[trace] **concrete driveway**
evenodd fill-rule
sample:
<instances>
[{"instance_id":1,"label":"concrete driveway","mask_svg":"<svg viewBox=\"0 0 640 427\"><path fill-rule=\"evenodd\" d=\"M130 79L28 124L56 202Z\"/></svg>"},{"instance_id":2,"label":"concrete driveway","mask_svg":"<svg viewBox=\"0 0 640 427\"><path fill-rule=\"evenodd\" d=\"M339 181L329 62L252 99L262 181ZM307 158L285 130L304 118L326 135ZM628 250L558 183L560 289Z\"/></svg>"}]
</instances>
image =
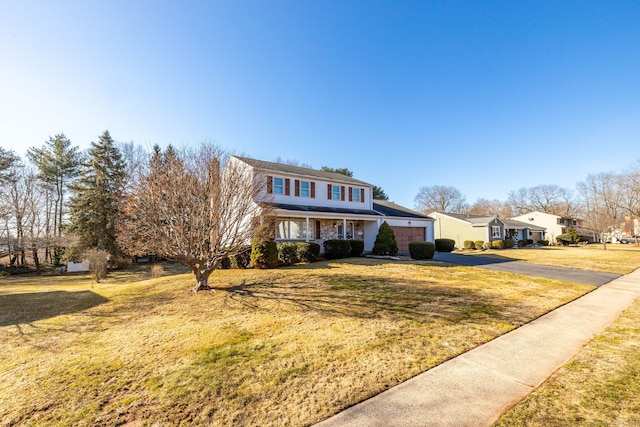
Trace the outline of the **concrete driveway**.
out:
<instances>
[{"instance_id":1,"label":"concrete driveway","mask_svg":"<svg viewBox=\"0 0 640 427\"><path fill-rule=\"evenodd\" d=\"M622 276L620 274L551 266L541 265L520 261L505 259L485 257L474 255L466 255L450 253L443 253L437 252L434 257L434 260L459 265L472 266L494 270L503 271L553 279L594 286L600 286Z\"/></svg>"}]
</instances>

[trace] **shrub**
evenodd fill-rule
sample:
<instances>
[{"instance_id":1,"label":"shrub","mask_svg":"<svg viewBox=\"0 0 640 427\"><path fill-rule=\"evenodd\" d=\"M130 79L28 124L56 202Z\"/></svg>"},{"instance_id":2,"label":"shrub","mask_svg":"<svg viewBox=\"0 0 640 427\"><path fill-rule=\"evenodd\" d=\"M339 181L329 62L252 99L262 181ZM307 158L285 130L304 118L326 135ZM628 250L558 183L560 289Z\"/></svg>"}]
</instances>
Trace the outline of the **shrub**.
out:
<instances>
[{"instance_id":1,"label":"shrub","mask_svg":"<svg viewBox=\"0 0 640 427\"><path fill-rule=\"evenodd\" d=\"M151 269L151 274L152 278L157 278L161 277L164 273L164 269L162 265L158 264L154 264Z\"/></svg>"},{"instance_id":2,"label":"shrub","mask_svg":"<svg viewBox=\"0 0 640 427\"><path fill-rule=\"evenodd\" d=\"M528 246L528 244L526 240L519 240L518 243L518 247L524 247Z\"/></svg>"},{"instance_id":3,"label":"shrub","mask_svg":"<svg viewBox=\"0 0 640 427\"><path fill-rule=\"evenodd\" d=\"M409 242L409 249L410 255L412 259L420 260L425 259L432 259L434 255L436 248L435 244L431 242L425 242L422 241L418 242Z\"/></svg>"},{"instance_id":4,"label":"shrub","mask_svg":"<svg viewBox=\"0 0 640 427\"><path fill-rule=\"evenodd\" d=\"M130 268L132 264L132 259L129 257L119 257L115 259L115 268L120 270L124 270Z\"/></svg>"},{"instance_id":5,"label":"shrub","mask_svg":"<svg viewBox=\"0 0 640 427\"><path fill-rule=\"evenodd\" d=\"M515 245L515 241L512 239L505 239L504 242L504 248L509 249L514 247Z\"/></svg>"},{"instance_id":6,"label":"shrub","mask_svg":"<svg viewBox=\"0 0 640 427\"><path fill-rule=\"evenodd\" d=\"M84 258L88 261L89 265L89 270L94 279L95 283L99 283L101 279L106 277L107 273L107 269L109 261L109 253L106 251L98 249L92 249L85 251Z\"/></svg>"},{"instance_id":7,"label":"shrub","mask_svg":"<svg viewBox=\"0 0 640 427\"><path fill-rule=\"evenodd\" d=\"M527 245L532 245L534 243L533 239L526 239Z\"/></svg>"},{"instance_id":8,"label":"shrub","mask_svg":"<svg viewBox=\"0 0 640 427\"><path fill-rule=\"evenodd\" d=\"M497 249L504 249L505 247L505 242L502 240L495 240L491 242L492 248Z\"/></svg>"},{"instance_id":9,"label":"shrub","mask_svg":"<svg viewBox=\"0 0 640 427\"><path fill-rule=\"evenodd\" d=\"M278 258L281 263L285 265L290 265L299 262L296 245L292 242L284 242L277 245L278 253Z\"/></svg>"},{"instance_id":10,"label":"shrub","mask_svg":"<svg viewBox=\"0 0 640 427\"><path fill-rule=\"evenodd\" d=\"M549 245L549 241L544 239L538 240L538 244L543 246L547 246Z\"/></svg>"},{"instance_id":11,"label":"shrub","mask_svg":"<svg viewBox=\"0 0 640 427\"><path fill-rule=\"evenodd\" d=\"M251 259L252 245L244 245L239 249L237 253L229 255L221 260L220 268L225 269L243 269L250 265Z\"/></svg>"},{"instance_id":12,"label":"shrub","mask_svg":"<svg viewBox=\"0 0 640 427\"><path fill-rule=\"evenodd\" d=\"M297 256L300 261L305 262L314 262L318 259L320 252L320 244L313 242L296 242Z\"/></svg>"},{"instance_id":13,"label":"shrub","mask_svg":"<svg viewBox=\"0 0 640 427\"><path fill-rule=\"evenodd\" d=\"M567 233L562 234L556 237L557 242L565 246L579 243L581 239L575 229L571 227L567 231Z\"/></svg>"},{"instance_id":14,"label":"shrub","mask_svg":"<svg viewBox=\"0 0 640 427\"><path fill-rule=\"evenodd\" d=\"M453 239L441 238L439 239L435 239L435 246L437 251L440 252L451 252L454 250L455 246L455 242Z\"/></svg>"},{"instance_id":15,"label":"shrub","mask_svg":"<svg viewBox=\"0 0 640 427\"><path fill-rule=\"evenodd\" d=\"M385 220L381 225L374 243L374 246L371 253L378 255L390 255L394 256L398 253L398 249L396 240L395 235L393 231Z\"/></svg>"},{"instance_id":16,"label":"shrub","mask_svg":"<svg viewBox=\"0 0 640 427\"><path fill-rule=\"evenodd\" d=\"M350 256L353 257L357 257L361 256L364 250L364 241L360 240L349 240L350 245L351 249Z\"/></svg>"},{"instance_id":17,"label":"shrub","mask_svg":"<svg viewBox=\"0 0 640 427\"><path fill-rule=\"evenodd\" d=\"M489 241L484 243L484 249L491 249L493 248L492 243L493 242Z\"/></svg>"},{"instance_id":18,"label":"shrub","mask_svg":"<svg viewBox=\"0 0 640 427\"><path fill-rule=\"evenodd\" d=\"M484 248L484 241L480 240L474 242L475 249L480 250Z\"/></svg>"},{"instance_id":19,"label":"shrub","mask_svg":"<svg viewBox=\"0 0 640 427\"><path fill-rule=\"evenodd\" d=\"M278 258L278 250L276 242L273 239L263 240L256 236L253 241L251 250L250 263L252 267L263 269L277 267L279 263Z\"/></svg>"},{"instance_id":20,"label":"shrub","mask_svg":"<svg viewBox=\"0 0 640 427\"><path fill-rule=\"evenodd\" d=\"M475 245L474 241L469 240L465 240L463 244L465 250L466 249L475 249Z\"/></svg>"},{"instance_id":21,"label":"shrub","mask_svg":"<svg viewBox=\"0 0 640 427\"><path fill-rule=\"evenodd\" d=\"M332 239L334 240L327 240L323 242L324 250L324 257L327 259L337 259L349 257L351 252L351 246L348 240Z\"/></svg>"}]
</instances>

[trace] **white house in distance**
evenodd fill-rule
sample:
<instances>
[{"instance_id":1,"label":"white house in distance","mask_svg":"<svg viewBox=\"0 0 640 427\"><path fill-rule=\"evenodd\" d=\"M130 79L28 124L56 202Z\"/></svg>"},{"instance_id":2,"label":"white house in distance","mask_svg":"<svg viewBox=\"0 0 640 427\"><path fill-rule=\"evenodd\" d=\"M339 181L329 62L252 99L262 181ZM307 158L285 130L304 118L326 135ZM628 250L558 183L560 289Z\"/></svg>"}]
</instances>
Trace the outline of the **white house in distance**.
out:
<instances>
[{"instance_id":1,"label":"white house in distance","mask_svg":"<svg viewBox=\"0 0 640 427\"><path fill-rule=\"evenodd\" d=\"M533 211L525 214L513 217L512 219L526 223L536 225L545 228L546 231L545 238L554 244L556 237L567 232L570 227L576 228L579 234L582 227L581 221L576 218L545 213L537 211Z\"/></svg>"},{"instance_id":2,"label":"white house in distance","mask_svg":"<svg viewBox=\"0 0 640 427\"><path fill-rule=\"evenodd\" d=\"M231 156L228 162L239 162L244 165L257 182L265 182L263 195L267 197L273 206L273 214L276 219L275 241L312 241L321 245L326 240L334 239L363 240L365 253L372 250L380 226L385 220L394 231L400 253L408 253L408 243L412 241L434 241L433 219L425 215L387 201L373 200L373 185L344 175L308 168L258 160L245 157Z\"/></svg>"}]
</instances>

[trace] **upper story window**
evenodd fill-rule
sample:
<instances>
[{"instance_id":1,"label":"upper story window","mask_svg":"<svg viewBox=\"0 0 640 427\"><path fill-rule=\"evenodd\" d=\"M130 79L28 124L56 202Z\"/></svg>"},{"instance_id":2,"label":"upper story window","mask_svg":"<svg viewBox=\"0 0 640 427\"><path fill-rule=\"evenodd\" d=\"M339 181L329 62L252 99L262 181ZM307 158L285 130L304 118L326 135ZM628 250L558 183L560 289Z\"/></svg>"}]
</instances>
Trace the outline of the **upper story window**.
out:
<instances>
[{"instance_id":1,"label":"upper story window","mask_svg":"<svg viewBox=\"0 0 640 427\"><path fill-rule=\"evenodd\" d=\"M303 197L310 197L310 182L308 181L300 181L300 196Z\"/></svg>"},{"instance_id":2,"label":"upper story window","mask_svg":"<svg viewBox=\"0 0 640 427\"><path fill-rule=\"evenodd\" d=\"M341 200L341 187L338 185L331 185L331 200Z\"/></svg>"},{"instance_id":3,"label":"upper story window","mask_svg":"<svg viewBox=\"0 0 640 427\"><path fill-rule=\"evenodd\" d=\"M361 189L359 188L352 188L351 191L352 191L352 195L351 200L354 202L361 202Z\"/></svg>"},{"instance_id":4,"label":"upper story window","mask_svg":"<svg viewBox=\"0 0 640 427\"><path fill-rule=\"evenodd\" d=\"M273 193L276 194L284 194L284 179L282 178L274 177L273 180Z\"/></svg>"},{"instance_id":5,"label":"upper story window","mask_svg":"<svg viewBox=\"0 0 640 427\"><path fill-rule=\"evenodd\" d=\"M499 226L492 226L492 237L495 238L501 238L501 230Z\"/></svg>"}]
</instances>

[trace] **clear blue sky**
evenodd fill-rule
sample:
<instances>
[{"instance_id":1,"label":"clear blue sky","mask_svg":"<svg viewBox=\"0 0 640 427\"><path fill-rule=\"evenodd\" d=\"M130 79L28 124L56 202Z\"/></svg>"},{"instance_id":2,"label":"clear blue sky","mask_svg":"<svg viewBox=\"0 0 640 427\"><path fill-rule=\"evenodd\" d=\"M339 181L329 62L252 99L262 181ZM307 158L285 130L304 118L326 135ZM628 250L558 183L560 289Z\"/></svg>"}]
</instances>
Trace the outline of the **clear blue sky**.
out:
<instances>
[{"instance_id":1,"label":"clear blue sky","mask_svg":"<svg viewBox=\"0 0 640 427\"><path fill-rule=\"evenodd\" d=\"M410 207L421 185L450 185L459 189L472 204L477 198L506 199L509 191L546 183L572 188L590 173L621 170L640 157L640 1L295 1L59 1L0 0L0 146L23 154L27 147L40 146L51 136L62 131L83 150L107 128L115 140L165 146L214 141L231 151L265 160L294 159L318 168L324 165L350 168L356 178L381 186L394 201Z\"/></svg>"}]
</instances>

